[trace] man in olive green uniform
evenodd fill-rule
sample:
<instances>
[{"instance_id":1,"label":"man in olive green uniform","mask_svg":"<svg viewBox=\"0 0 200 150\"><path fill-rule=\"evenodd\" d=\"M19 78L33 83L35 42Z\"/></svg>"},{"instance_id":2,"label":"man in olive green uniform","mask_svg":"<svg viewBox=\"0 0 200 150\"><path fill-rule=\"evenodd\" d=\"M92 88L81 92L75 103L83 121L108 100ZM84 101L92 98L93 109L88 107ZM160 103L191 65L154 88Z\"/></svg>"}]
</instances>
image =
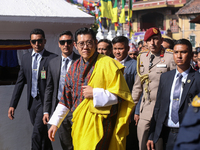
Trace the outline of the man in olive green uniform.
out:
<instances>
[{"instance_id":1,"label":"man in olive green uniform","mask_svg":"<svg viewBox=\"0 0 200 150\"><path fill-rule=\"evenodd\" d=\"M132 95L134 102L139 104L138 102L142 93L143 93L143 95L141 99L140 107L139 120L137 128L138 137L140 150L145 150L147 149L146 145L148 138L148 133L150 126L150 121L153 113L154 107L156 100L157 93L160 77L161 74L170 70L172 70L176 68L176 66L173 59L173 51L169 49L165 49L161 46L163 39L159 30L159 29L155 28L151 28L146 31L144 38L144 41L146 41L148 48L148 50L144 50L140 52L140 54L137 59L137 69L138 74L137 74L134 86L133 85Z\"/></svg>"}]
</instances>

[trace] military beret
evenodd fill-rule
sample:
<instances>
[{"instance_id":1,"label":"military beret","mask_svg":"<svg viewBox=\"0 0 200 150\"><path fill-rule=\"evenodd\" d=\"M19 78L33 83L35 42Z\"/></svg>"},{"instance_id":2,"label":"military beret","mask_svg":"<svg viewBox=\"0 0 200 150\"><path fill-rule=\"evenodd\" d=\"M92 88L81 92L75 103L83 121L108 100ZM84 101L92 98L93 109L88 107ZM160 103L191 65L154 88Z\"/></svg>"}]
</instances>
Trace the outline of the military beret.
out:
<instances>
[{"instance_id":1,"label":"military beret","mask_svg":"<svg viewBox=\"0 0 200 150\"><path fill-rule=\"evenodd\" d=\"M155 27L151 27L153 28L149 28L146 32L144 37L144 41L147 41L151 36L160 34L160 30L157 28Z\"/></svg>"}]
</instances>

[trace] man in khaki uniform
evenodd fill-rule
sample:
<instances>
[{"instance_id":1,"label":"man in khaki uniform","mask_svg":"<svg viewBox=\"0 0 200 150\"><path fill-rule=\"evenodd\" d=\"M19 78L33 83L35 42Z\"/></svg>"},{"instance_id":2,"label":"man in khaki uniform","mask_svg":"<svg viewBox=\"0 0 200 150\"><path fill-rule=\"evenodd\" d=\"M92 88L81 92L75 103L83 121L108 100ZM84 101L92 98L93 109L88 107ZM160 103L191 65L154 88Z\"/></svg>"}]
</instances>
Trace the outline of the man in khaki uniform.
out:
<instances>
[{"instance_id":1,"label":"man in khaki uniform","mask_svg":"<svg viewBox=\"0 0 200 150\"><path fill-rule=\"evenodd\" d=\"M150 121L153 113L154 107L156 100L157 93L160 77L161 74L170 70L172 70L176 68L176 66L173 59L173 51L169 49L165 49L161 46L163 39L159 30L159 29L155 28L151 28L146 31L144 38L148 46L148 50L144 50L140 52L140 54L137 59L137 69L138 73L136 76L135 84L134 84L132 92L132 96L135 103L138 103L139 100L142 93L143 93L143 95L141 99L140 110L140 115L138 124L137 129L139 144L140 150L145 150L147 149L146 145L148 138L148 133L150 126Z\"/></svg>"}]
</instances>

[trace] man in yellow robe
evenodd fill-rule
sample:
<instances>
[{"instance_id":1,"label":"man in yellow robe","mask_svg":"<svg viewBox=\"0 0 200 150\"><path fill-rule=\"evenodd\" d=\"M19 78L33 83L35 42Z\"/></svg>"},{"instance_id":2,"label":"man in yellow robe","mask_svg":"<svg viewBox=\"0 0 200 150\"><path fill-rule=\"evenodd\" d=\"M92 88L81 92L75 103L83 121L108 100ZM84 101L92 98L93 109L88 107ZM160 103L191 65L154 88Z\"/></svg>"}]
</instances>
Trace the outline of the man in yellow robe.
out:
<instances>
[{"instance_id":1,"label":"man in yellow robe","mask_svg":"<svg viewBox=\"0 0 200 150\"><path fill-rule=\"evenodd\" d=\"M66 76L65 85L63 91L63 95L52 117L48 123L52 125L48 132L50 140L55 141L54 136L62 121L70 110L73 112L73 117L72 134L74 149L77 150L83 149L94 150L104 150L108 149L125 150L126 138L128 134L128 118L134 105L130 91L123 76L123 72L124 66L115 60L107 56L96 53L96 45L97 43L95 34L91 29L85 28L81 28L76 31L75 36L75 46L78 50L81 56L70 68Z\"/></svg>"}]
</instances>

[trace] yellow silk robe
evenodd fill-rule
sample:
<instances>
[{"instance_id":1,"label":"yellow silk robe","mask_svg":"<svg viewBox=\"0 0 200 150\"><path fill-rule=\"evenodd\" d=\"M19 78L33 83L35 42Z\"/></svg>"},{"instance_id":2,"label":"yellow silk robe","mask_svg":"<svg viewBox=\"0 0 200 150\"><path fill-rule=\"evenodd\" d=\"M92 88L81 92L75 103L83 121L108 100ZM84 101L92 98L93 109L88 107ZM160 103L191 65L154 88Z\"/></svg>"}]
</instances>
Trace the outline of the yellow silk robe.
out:
<instances>
[{"instance_id":1,"label":"yellow silk robe","mask_svg":"<svg viewBox=\"0 0 200 150\"><path fill-rule=\"evenodd\" d=\"M131 112L134 106L131 94L124 78L123 74L124 66L115 60L107 56L99 54L92 74L88 83L92 88L103 88L123 99L118 106L118 111L117 118L114 131L109 146L109 150L125 150L126 146L126 137L129 132L129 124L128 119ZM74 150L95 150L96 146L103 136L103 127L102 123L104 118L106 118L110 112L111 106L94 108L93 101L92 99L84 99L76 109L73 113L73 118L72 135Z\"/></svg>"}]
</instances>

